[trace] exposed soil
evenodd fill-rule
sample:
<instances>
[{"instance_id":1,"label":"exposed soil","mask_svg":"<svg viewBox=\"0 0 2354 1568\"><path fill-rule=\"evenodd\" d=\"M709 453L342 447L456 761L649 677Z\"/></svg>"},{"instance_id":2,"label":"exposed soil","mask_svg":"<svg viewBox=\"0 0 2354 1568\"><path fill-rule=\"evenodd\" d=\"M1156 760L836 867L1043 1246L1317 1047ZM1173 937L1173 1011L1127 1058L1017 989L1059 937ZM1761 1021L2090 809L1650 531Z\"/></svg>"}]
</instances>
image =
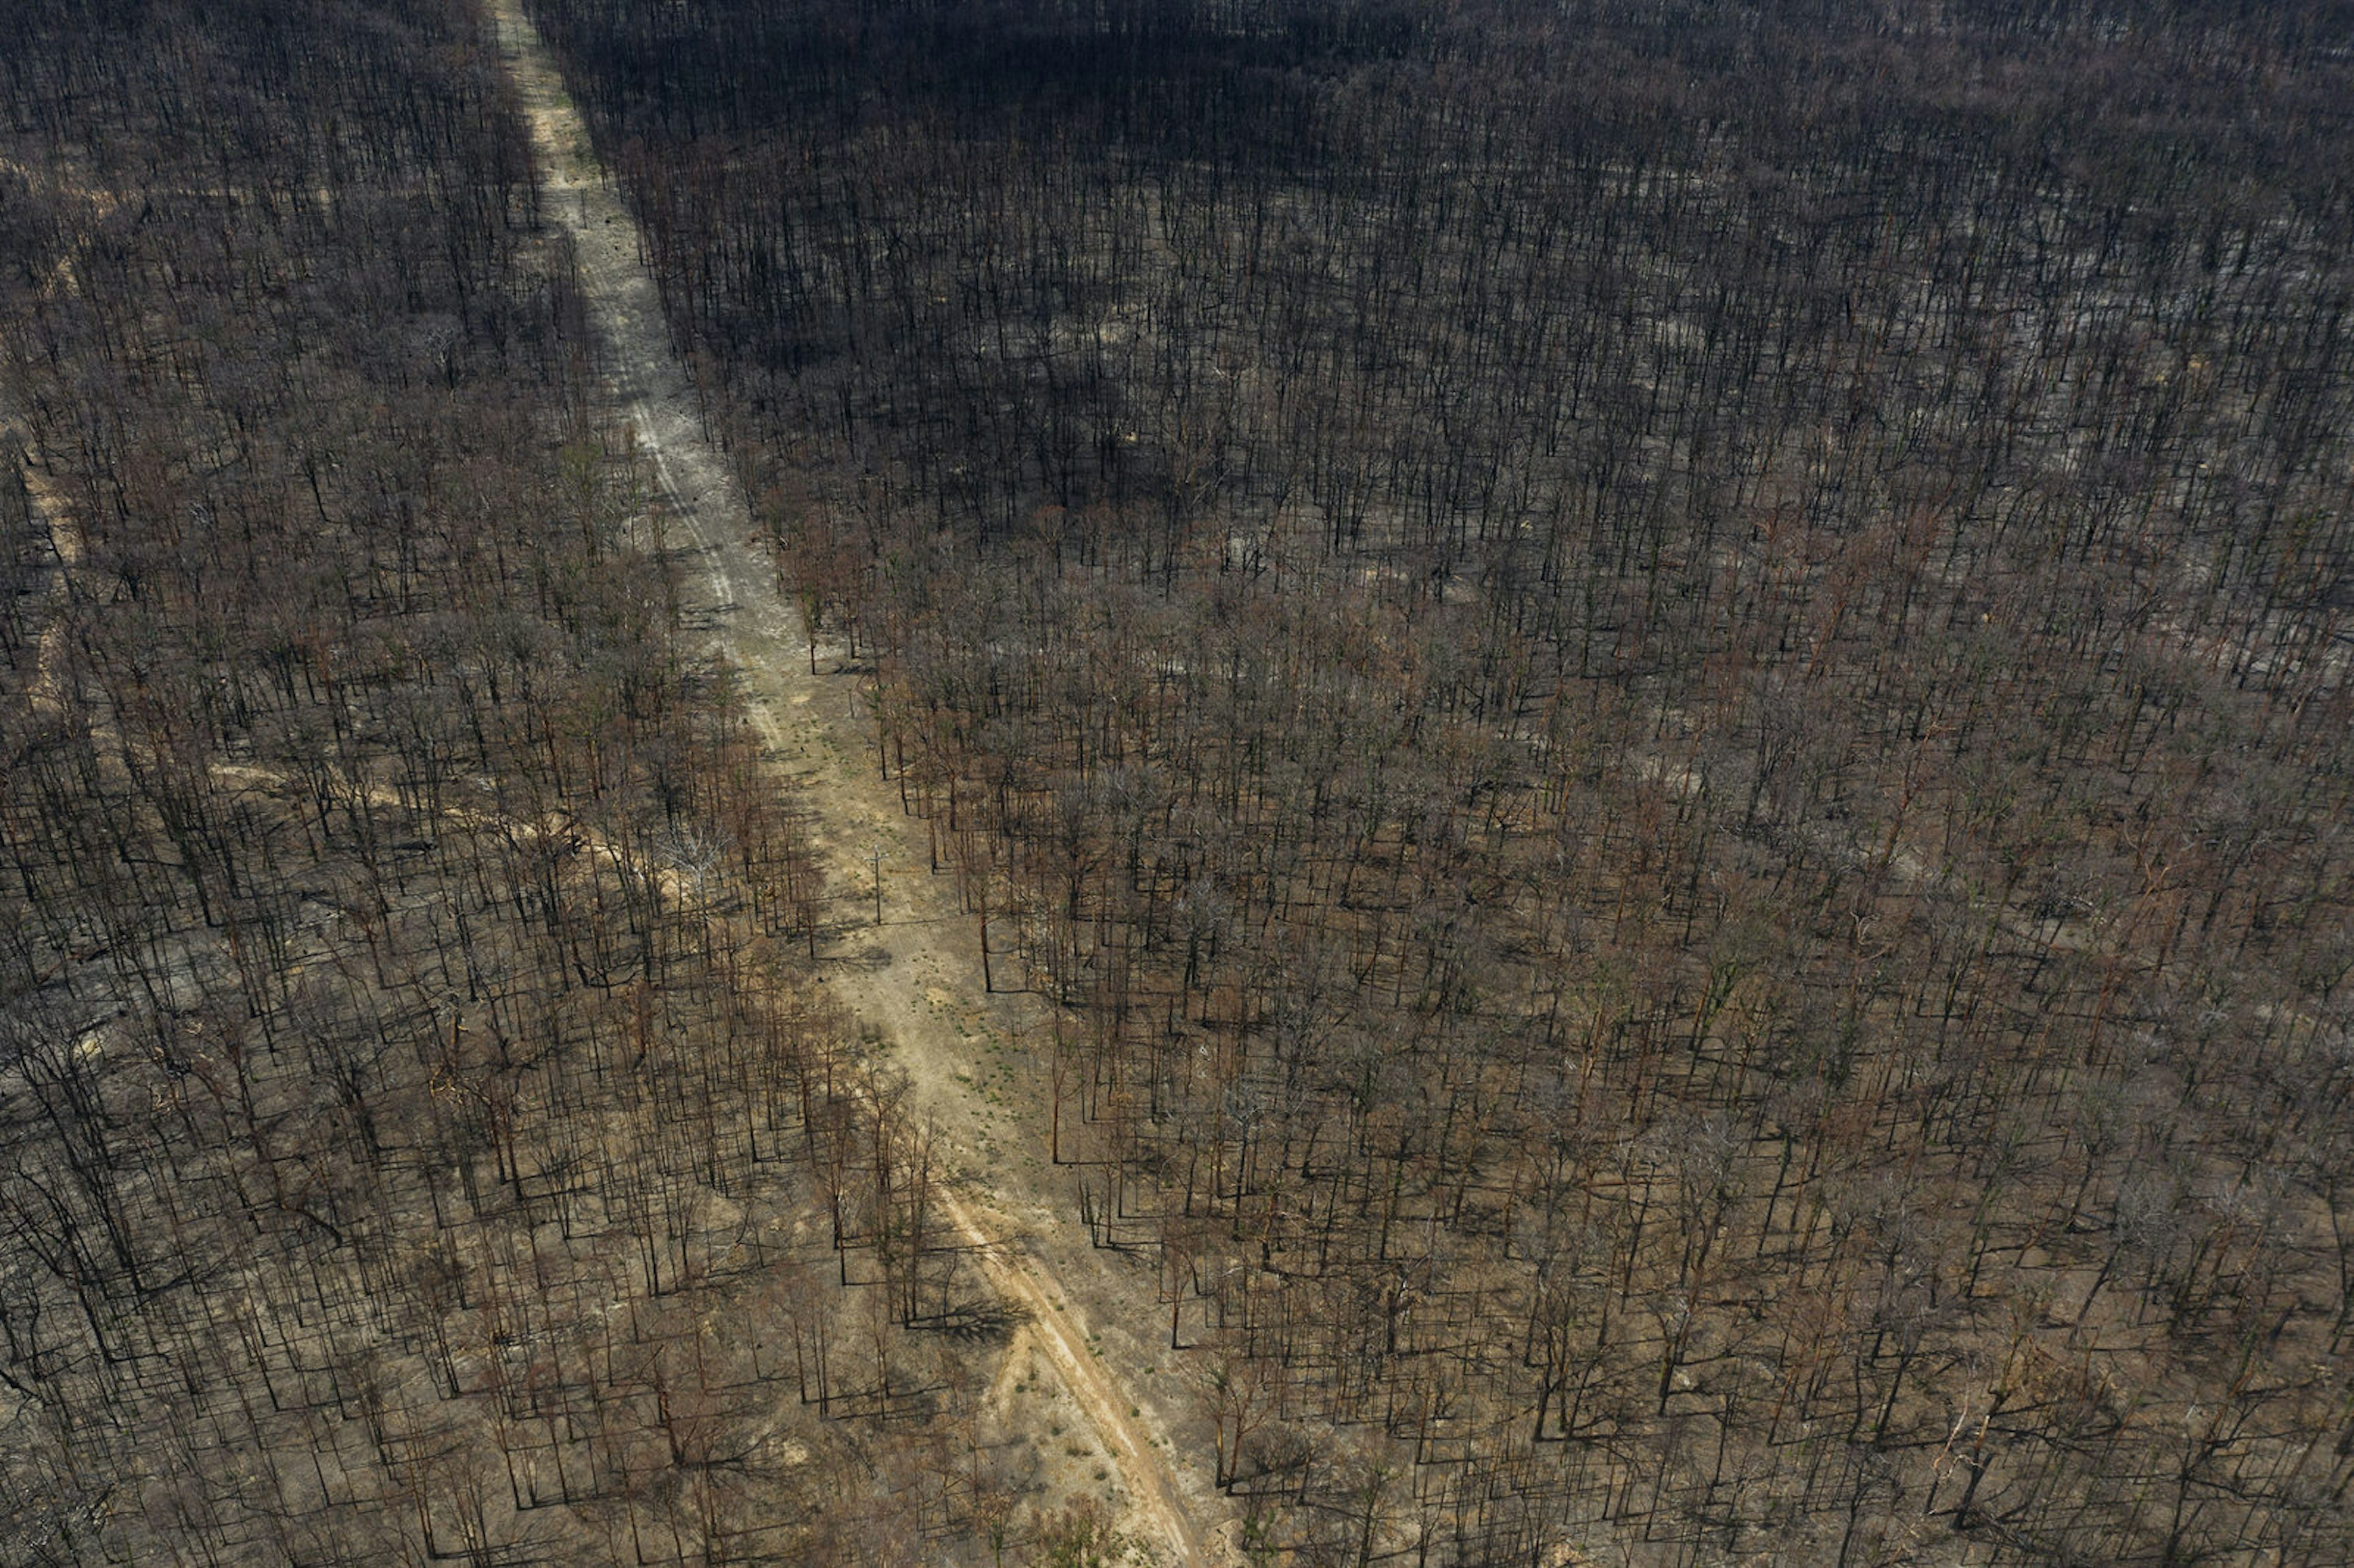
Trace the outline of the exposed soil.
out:
<instances>
[{"instance_id":1,"label":"exposed soil","mask_svg":"<svg viewBox=\"0 0 2354 1568\"><path fill-rule=\"evenodd\" d=\"M596 163L587 132L520 0L491 0L505 63L542 164L543 207L575 241L583 291L606 347L615 404L628 413L679 527L692 544L683 575L689 619L739 675L739 691L779 773L798 784L835 901L820 972L845 1009L906 1073L913 1103L932 1120L959 1184L942 1204L1002 1299L1027 1320L1004 1347L991 1397L1007 1426L1032 1436L1054 1507L1088 1495L1119 1511L1119 1528L1168 1562L1226 1561L1224 1533L1195 1522L1225 1512L1205 1476L1179 1457L1206 1449L1206 1426L1159 1353L1151 1273L1121 1255L1096 1250L1053 1197L1056 1173L1043 1160L1044 1068L1030 1047L1051 1020L1037 997L984 994L977 927L960 908L952 879L928 874L926 833L880 770L854 676L817 649L831 674L811 675L810 641L752 539L751 520L736 476L705 432L641 256L636 228Z\"/></svg>"},{"instance_id":2,"label":"exposed soil","mask_svg":"<svg viewBox=\"0 0 2354 1568\"><path fill-rule=\"evenodd\" d=\"M37 651L27 698L35 712L54 716L63 709L61 664L68 628L64 609L72 593L71 575L80 567L84 552L81 534L71 510L53 489L38 461L31 460L32 444L25 441L27 461L19 467L36 517L45 525L57 563L48 594L58 611L44 627ZM11 433L0 426L0 437Z\"/></svg>"}]
</instances>

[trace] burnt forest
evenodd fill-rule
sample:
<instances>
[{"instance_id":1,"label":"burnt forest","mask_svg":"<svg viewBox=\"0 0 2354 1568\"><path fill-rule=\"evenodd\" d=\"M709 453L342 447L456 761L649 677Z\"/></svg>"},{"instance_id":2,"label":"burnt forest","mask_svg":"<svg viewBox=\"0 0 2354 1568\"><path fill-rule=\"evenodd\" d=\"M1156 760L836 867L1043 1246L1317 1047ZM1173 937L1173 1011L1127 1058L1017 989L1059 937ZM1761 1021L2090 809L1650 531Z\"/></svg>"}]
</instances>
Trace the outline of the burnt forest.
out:
<instances>
[{"instance_id":1,"label":"burnt forest","mask_svg":"<svg viewBox=\"0 0 2354 1568\"><path fill-rule=\"evenodd\" d=\"M0 42L0 1563L1338 1568L2336 1564L2354 1561L2354 15L2311 0L13 0Z\"/></svg>"}]
</instances>

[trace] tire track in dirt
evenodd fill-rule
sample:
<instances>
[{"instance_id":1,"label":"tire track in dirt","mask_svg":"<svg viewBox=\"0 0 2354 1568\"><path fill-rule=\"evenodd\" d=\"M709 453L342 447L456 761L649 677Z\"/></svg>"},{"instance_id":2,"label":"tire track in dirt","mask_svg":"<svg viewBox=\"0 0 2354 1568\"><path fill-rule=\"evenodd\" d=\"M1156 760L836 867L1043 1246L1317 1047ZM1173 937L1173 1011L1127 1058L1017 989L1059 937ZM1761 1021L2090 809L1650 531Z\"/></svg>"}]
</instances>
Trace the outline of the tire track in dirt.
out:
<instances>
[{"instance_id":1,"label":"tire track in dirt","mask_svg":"<svg viewBox=\"0 0 2354 1568\"><path fill-rule=\"evenodd\" d=\"M866 883L871 856L888 844L899 864L923 857L907 840L896 791L865 767L864 737L816 699L807 641L767 562L750 543L750 514L729 467L705 434L693 390L673 348L634 225L604 177L551 56L517 0L485 0L540 167L543 210L573 238L584 298L610 362L606 368L666 497L695 545L694 564L709 596L712 645L737 668L748 715L814 814L812 840L837 890ZM983 1196L940 1189L941 1211L973 1250L992 1289L1028 1318L1029 1330L1125 1479L1129 1531L1185 1564L1224 1560L1194 1521L1155 1443L1165 1442L1095 1353L1062 1286L1034 1250L1000 1238L1008 1228L985 1213ZM971 991L973 963L958 940L965 924L944 882L898 874L889 938L826 965L825 980L854 1017L888 1033L917 1103L974 1148L988 1135L951 1086L977 1065L953 1015L925 1001L924 970L934 987Z\"/></svg>"}]
</instances>

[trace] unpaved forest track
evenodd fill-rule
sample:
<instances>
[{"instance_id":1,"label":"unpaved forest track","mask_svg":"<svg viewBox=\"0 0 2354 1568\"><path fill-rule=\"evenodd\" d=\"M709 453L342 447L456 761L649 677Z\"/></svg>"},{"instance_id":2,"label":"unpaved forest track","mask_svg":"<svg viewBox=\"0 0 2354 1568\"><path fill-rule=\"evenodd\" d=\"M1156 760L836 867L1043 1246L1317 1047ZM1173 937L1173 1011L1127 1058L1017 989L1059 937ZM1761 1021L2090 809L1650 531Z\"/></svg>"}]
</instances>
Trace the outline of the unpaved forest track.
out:
<instances>
[{"instance_id":1,"label":"unpaved forest track","mask_svg":"<svg viewBox=\"0 0 2354 1568\"><path fill-rule=\"evenodd\" d=\"M971 1001L979 977L950 882L912 872L919 853L907 836L896 789L869 768L864 738L837 705L821 701L799 620L778 593L772 567L752 544L749 512L730 467L705 435L692 387L674 352L633 223L598 167L588 133L546 46L516 0L486 0L540 165L543 210L573 238L587 308L605 349L617 405L627 410L667 498L694 544L688 611L709 626L711 645L738 670L748 715L815 818L812 841L839 899L864 898L871 876L882 875L890 894L887 925L869 946L831 955L823 977L851 1015L892 1041L917 1108L939 1117L945 1134L971 1150L987 1148L988 1129L957 1087L986 1077L963 1021L988 1015ZM1061 1283L1034 1249L1003 1239L1011 1227L978 1212L988 1200L940 1189L943 1212L978 1255L991 1287L1028 1319L1026 1334L1043 1351L1126 1480L1127 1528L1168 1560L1197 1564L1224 1559L1193 1521L1139 1406L1096 1354Z\"/></svg>"},{"instance_id":2,"label":"unpaved forest track","mask_svg":"<svg viewBox=\"0 0 2354 1568\"><path fill-rule=\"evenodd\" d=\"M55 609L40 635L27 698L35 712L54 716L63 711L66 697L61 669L69 627L65 610L72 596L73 576L81 566L84 551L81 534L71 510L53 489L36 455L37 449L28 434L0 421L0 440L17 445L26 456L19 472L37 522L47 531L57 563L48 593Z\"/></svg>"}]
</instances>

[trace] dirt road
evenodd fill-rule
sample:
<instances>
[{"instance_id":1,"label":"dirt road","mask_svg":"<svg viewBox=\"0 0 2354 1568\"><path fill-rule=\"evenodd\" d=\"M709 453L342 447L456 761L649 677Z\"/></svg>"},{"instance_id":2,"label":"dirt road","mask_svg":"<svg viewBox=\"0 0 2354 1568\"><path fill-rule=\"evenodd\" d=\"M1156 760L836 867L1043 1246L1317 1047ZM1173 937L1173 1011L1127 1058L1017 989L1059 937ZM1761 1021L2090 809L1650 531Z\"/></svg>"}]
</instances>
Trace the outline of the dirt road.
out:
<instances>
[{"instance_id":1,"label":"dirt road","mask_svg":"<svg viewBox=\"0 0 2354 1568\"><path fill-rule=\"evenodd\" d=\"M739 670L752 718L814 815L816 847L843 901L871 901L879 866L884 919L828 953L824 978L862 1025L888 1040L917 1104L967 1158L994 1160L993 1174L1019 1180L995 1139L983 1091L991 1069L981 1057L993 1032L1016 1024L1006 1003L979 998L978 952L948 879L923 874L921 842L910 835L895 788L881 778L843 694L809 675L809 649L797 616L777 593L771 567L751 544L750 517L732 471L703 430L691 387L673 347L631 217L599 171L585 127L544 44L515 0L488 0L499 28L504 63L516 89L541 166L544 208L574 239L585 293L617 396L695 547L686 584L690 614L708 623L712 645ZM1125 1528L1169 1562L1208 1564L1225 1556L1198 1527L1161 1451L1171 1446L1148 1410L1097 1356L1070 1293L991 1204L1037 1213L1041 1193L993 1189L947 1197L946 1214L977 1250L992 1287L1030 1319L1023 1336L1043 1352L1124 1480Z\"/></svg>"}]
</instances>

